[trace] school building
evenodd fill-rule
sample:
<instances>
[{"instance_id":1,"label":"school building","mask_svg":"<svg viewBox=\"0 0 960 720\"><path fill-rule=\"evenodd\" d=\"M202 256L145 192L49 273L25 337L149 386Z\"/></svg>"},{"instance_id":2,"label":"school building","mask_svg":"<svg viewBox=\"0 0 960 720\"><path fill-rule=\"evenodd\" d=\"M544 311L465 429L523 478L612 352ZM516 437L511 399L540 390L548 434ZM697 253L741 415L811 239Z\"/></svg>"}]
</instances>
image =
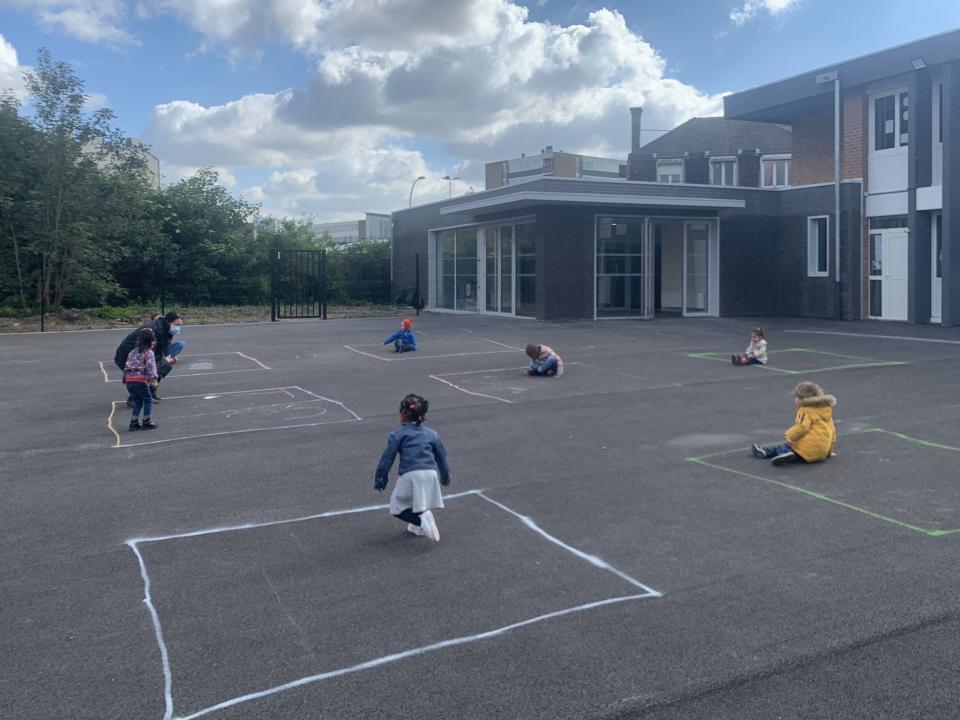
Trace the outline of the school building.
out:
<instances>
[{"instance_id":1,"label":"school building","mask_svg":"<svg viewBox=\"0 0 960 720\"><path fill-rule=\"evenodd\" d=\"M960 31L951 31L725 97L724 118L695 118L646 146L640 146L641 110L632 108L632 144L626 181L542 176L479 193L393 212L393 278L398 290L419 283L426 308L450 312L478 312L557 320L652 317L660 312L699 316L773 315L841 319L878 319L960 326Z\"/></svg>"}]
</instances>

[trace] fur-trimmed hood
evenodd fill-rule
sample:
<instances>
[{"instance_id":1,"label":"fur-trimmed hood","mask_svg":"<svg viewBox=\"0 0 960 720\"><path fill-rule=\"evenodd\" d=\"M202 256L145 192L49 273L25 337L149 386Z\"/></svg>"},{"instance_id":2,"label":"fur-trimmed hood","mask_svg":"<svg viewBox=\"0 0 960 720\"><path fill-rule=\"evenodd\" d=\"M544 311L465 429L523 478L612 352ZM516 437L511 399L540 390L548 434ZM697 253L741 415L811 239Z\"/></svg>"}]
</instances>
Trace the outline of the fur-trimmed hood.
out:
<instances>
[{"instance_id":1,"label":"fur-trimmed hood","mask_svg":"<svg viewBox=\"0 0 960 720\"><path fill-rule=\"evenodd\" d=\"M798 403L798 407L834 407L837 403L836 399L833 395L827 394L801 399Z\"/></svg>"}]
</instances>

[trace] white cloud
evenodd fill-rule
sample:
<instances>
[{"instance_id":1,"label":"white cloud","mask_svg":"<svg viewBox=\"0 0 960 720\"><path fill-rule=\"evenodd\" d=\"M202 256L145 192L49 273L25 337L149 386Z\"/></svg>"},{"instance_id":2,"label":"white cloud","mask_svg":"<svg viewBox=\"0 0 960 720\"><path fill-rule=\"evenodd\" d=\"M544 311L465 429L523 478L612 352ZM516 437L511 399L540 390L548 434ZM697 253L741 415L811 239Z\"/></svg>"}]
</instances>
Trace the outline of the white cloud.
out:
<instances>
[{"instance_id":1,"label":"white cloud","mask_svg":"<svg viewBox=\"0 0 960 720\"><path fill-rule=\"evenodd\" d=\"M417 185L416 195L421 201L447 197L447 183L438 178L447 173L464 176L459 192L471 185L482 190L484 162L536 152L547 144L566 151L626 157L629 147L629 106L643 105L645 127L671 127L692 116L720 113L721 99L666 76L665 60L613 10L591 12L585 24L560 25L528 21L526 9L504 0L472 0L438 4L430 0L328 0L324 2L221 0L214 15L201 0L144 0L144 12L174 11L215 43L257 43L269 36L297 45L315 59L314 71L305 86L249 96L210 108L184 99L157 106L144 136L162 161L191 167L199 164L230 168L265 168L273 174L244 191L270 210L331 217L352 209L395 209L406 205L411 179L422 174L432 179ZM421 153L408 149L426 139L456 161L456 167L429 167ZM324 22L296 24L291 18L317 18Z\"/></svg>"},{"instance_id":2,"label":"white cloud","mask_svg":"<svg viewBox=\"0 0 960 720\"><path fill-rule=\"evenodd\" d=\"M87 94L84 104L84 109L88 112L93 112L104 108L108 108L110 104L108 97L105 94L96 92L91 92Z\"/></svg>"},{"instance_id":3,"label":"white cloud","mask_svg":"<svg viewBox=\"0 0 960 720\"><path fill-rule=\"evenodd\" d=\"M801 0L744 0L742 5L731 10L729 18L735 25L740 26L751 20L760 14L765 12L773 15L777 15L797 6Z\"/></svg>"},{"instance_id":4,"label":"white cloud","mask_svg":"<svg viewBox=\"0 0 960 720\"><path fill-rule=\"evenodd\" d=\"M19 65L18 56L15 47L0 34L0 94L11 91L15 97L22 99L26 94L23 74L28 68Z\"/></svg>"},{"instance_id":5,"label":"white cloud","mask_svg":"<svg viewBox=\"0 0 960 720\"><path fill-rule=\"evenodd\" d=\"M6 0L6 4L25 8L31 10L41 26L49 31L62 33L89 43L105 43L111 45L126 45L139 44L138 40L123 27L126 14L126 3L122 0Z\"/></svg>"}]
</instances>

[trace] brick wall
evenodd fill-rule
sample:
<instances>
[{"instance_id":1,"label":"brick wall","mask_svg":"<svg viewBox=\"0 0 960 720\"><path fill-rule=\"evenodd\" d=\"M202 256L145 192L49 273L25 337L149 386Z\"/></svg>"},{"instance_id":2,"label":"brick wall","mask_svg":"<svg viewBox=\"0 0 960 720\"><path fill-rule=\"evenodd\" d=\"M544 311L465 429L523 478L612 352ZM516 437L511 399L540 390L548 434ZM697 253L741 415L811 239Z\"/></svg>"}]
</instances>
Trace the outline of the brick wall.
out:
<instances>
[{"instance_id":1,"label":"brick wall","mask_svg":"<svg viewBox=\"0 0 960 720\"><path fill-rule=\"evenodd\" d=\"M866 98L862 90L856 90L845 94L842 100L841 135L842 140L841 155L841 178L846 179L862 178L866 184L867 174L867 141L868 137L867 112L868 108Z\"/></svg>"},{"instance_id":2,"label":"brick wall","mask_svg":"<svg viewBox=\"0 0 960 720\"><path fill-rule=\"evenodd\" d=\"M640 181L656 181L656 159L654 155L650 153L630 153L628 157L628 169L627 176L629 180Z\"/></svg>"},{"instance_id":3,"label":"brick wall","mask_svg":"<svg viewBox=\"0 0 960 720\"><path fill-rule=\"evenodd\" d=\"M832 111L797 118L793 123L792 160L790 185L804 185L834 181L834 136L833 129L834 117Z\"/></svg>"},{"instance_id":4,"label":"brick wall","mask_svg":"<svg viewBox=\"0 0 960 720\"><path fill-rule=\"evenodd\" d=\"M709 160L703 151L691 151L687 155L684 161L684 182L694 184L710 184L709 175Z\"/></svg>"},{"instance_id":5,"label":"brick wall","mask_svg":"<svg viewBox=\"0 0 960 720\"><path fill-rule=\"evenodd\" d=\"M746 187L759 187L760 183L760 160L759 156L755 150L742 150L738 156L738 185Z\"/></svg>"}]
</instances>

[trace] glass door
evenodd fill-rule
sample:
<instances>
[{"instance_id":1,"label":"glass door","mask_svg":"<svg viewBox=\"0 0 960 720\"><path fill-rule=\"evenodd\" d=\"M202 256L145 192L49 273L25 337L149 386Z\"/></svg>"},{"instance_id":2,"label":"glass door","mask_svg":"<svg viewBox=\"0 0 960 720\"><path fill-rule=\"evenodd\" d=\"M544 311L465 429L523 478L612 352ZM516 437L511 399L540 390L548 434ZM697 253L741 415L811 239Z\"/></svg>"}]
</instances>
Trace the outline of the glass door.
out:
<instances>
[{"instance_id":1,"label":"glass door","mask_svg":"<svg viewBox=\"0 0 960 720\"><path fill-rule=\"evenodd\" d=\"M636 317L651 318L653 311L653 282L652 241L648 220L642 217L598 217L596 228L596 287L595 310L597 318Z\"/></svg>"},{"instance_id":2,"label":"glass door","mask_svg":"<svg viewBox=\"0 0 960 720\"><path fill-rule=\"evenodd\" d=\"M513 226L505 225L500 227L488 227L484 229L485 287L484 294L485 302L484 311L495 313L513 314L514 280Z\"/></svg>"},{"instance_id":3,"label":"glass door","mask_svg":"<svg viewBox=\"0 0 960 720\"><path fill-rule=\"evenodd\" d=\"M478 231L476 227L452 230L440 231L436 236L435 264L436 278L434 293L436 307L455 310L478 311L478 263Z\"/></svg>"},{"instance_id":4,"label":"glass door","mask_svg":"<svg viewBox=\"0 0 960 720\"><path fill-rule=\"evenodd\" d=\"M710 312L710 222L688 221L684 223L683 282L683 315L704 315Z\"/></svg>"}]
</instances>

